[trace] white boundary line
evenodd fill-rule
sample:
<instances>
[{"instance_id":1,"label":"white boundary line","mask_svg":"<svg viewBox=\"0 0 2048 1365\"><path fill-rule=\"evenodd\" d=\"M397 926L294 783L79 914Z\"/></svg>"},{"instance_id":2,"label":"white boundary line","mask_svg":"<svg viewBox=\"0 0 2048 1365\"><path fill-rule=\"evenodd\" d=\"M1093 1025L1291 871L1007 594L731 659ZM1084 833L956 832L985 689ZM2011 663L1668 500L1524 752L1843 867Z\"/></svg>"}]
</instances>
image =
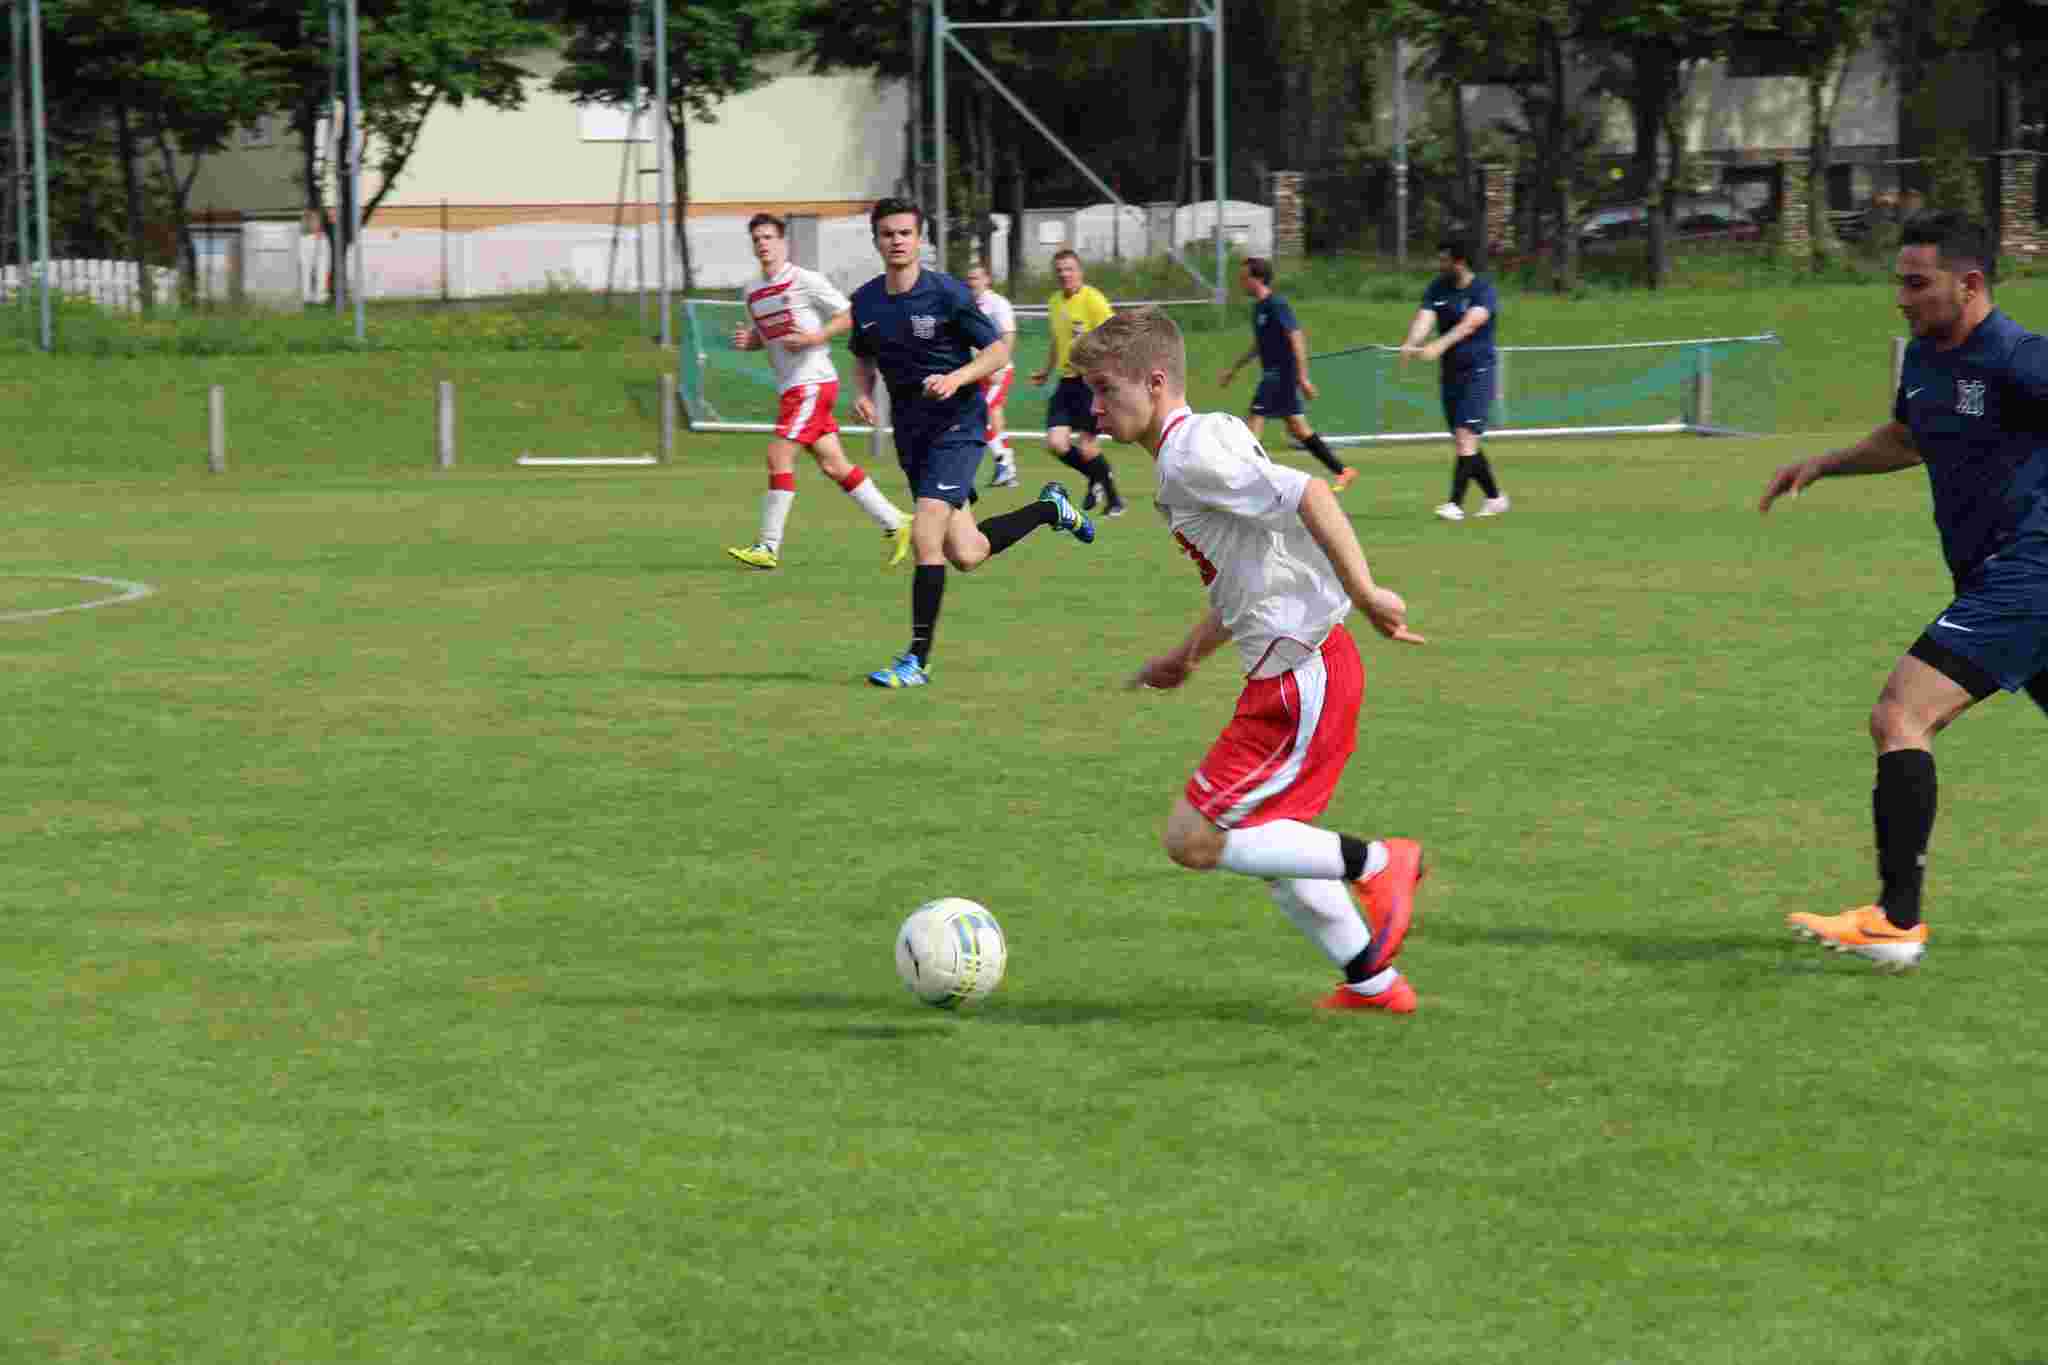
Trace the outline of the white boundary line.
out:
<instances>
[{"instance_id":1,"label":"white boundary line","mask_svg":"<svg viewBox=\"0 0 2048 1365\"><path fill-rule=\"evenodd\" d=\"M77 604L45 609L0 613L0 622L22 621L47 617L70 612L83 611L134 601L154 594L158 590L149 584L93 575L63 574L0 573L0 578L58 580L96 584L121 590L116 595Z\"/></svg>"}]
</instances>

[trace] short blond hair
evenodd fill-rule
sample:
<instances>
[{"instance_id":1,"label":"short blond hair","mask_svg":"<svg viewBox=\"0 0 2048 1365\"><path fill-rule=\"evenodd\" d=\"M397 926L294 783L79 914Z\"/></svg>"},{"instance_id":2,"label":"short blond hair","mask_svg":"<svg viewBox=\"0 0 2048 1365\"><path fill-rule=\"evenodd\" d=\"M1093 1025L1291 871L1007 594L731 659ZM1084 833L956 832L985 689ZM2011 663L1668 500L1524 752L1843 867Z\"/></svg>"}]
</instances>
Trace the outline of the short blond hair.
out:
<instances>
[{"instance_id":1,"label":"short blond hair","mask_svg":"<svg viewBox=\"0 0 2048 1365\"><path fill-rule=\"evenodd\" d=\"M1159 308L1145 307L1115 313L1100 325L1075 339L1070 362L1078 372L1106 371L1123 379L1141 379L1155 369L1163 371L1175 391L1186 390L1186 351L1182 333L1171 317Z\"/></svg>"}]
</instances>

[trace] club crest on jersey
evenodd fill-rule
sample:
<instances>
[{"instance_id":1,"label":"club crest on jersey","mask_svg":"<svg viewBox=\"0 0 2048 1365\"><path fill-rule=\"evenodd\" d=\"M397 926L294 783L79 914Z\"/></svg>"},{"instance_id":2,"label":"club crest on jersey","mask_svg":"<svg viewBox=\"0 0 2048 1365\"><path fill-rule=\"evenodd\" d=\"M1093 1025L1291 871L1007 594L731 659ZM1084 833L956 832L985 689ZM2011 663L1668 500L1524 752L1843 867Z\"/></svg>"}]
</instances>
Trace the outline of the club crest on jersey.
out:
<instances>
[{"instance_id":1,"label":"club crest on jersey","mask_svg":"<svg viewBox=\"0 0 2048 1365\"><path fill-rule=\"evenodd\" d=\"M932 340L936 334L937 321L936 317L927 315L912 315L910 319L914 336L920 340Z\"/></svg>"},{"instance_id":2,"label":"club crest on jersey","mask_svg":"<svg viewBox=\"0 0 2048 1365\"><path fill-rule=\"evenodd\" d=\"M1957 384L1957 403L1956 412L1962 415L1983 416L1986 382L1981 380L1960 380Z\"/></svg>"}]
</instances>

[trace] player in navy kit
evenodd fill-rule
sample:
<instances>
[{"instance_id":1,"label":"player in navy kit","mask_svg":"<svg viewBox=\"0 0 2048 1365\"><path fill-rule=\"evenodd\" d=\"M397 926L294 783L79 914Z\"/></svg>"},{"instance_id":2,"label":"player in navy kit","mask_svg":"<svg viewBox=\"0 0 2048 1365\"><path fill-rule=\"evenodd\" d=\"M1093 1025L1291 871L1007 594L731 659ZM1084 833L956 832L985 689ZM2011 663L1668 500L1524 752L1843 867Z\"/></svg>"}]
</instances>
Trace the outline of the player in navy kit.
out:
<instances>
[{"instance_id":1,"label":"player in navy kit","mask_svg":"<svg viewBox=\"0 0 2048 1365\"><path fill-rule=\"evenodd\" d=\"M1252 318L1254 343L1218 380L1227 389L1239 369L1256 358L1261 363L1261 378L1245 421L1254 437L1260 437L1265 419L1270 416L1282 418L1290 434L1335 476L1332 490L1342 493L1354 480L1357 472L1337 459L1306 418L1303 398L1313 400L1318 392L1309 377L1309 361L1305 336L1287 299L1273 290L1271 261L1252 256L1245 261L1239 285L1254 299Z\"/></svg>"},{"instance_id":2,"label":"player in navy kit","mask_svg":"<svg viewBox=\"0 0 2048 1365\"><path fill-rule=\"evenodd\" d=\"M987 412L980 381L1009 362L1009 347L961 280L920 266L923 214L917 204L885 197L871 211L871 228L886 271L852 294L852 346L857 372L856 414L866 423L877 420L871 392L878 371L887 384L898 457L916 501L910 536L916 563L912 586L912 632L909 647L888 665L868 675L870 683L894 689L928 684L932 643L943 597L947 565L969 572L1041 525L1052 525L1086 543L1093 540L1094 526L1068 499L1064 486L1049 482L1036 501L978 525L967 505L986 443Z\"/></svg>"},{"instance_id":3,"label":"player in navy kit","mask_svg":"<svg viewBox=\"0 0 2048 1365\"><path fill-rule=\"evenodd\" d=\"M1510 502L1499 488L1481 444L1494 399L1497 357L1496 335L1500 304L1493 282L1473 272L1473 248L1458 239L1447 239L1439 245L1440 274L1428 287L1400 351L1403 365L1410 356L1441 362L1440 392L1446 423L1453 436L1455 459L1450 498L1434 510L1438 517L1452 522L1465 519L1462 502L1470 483L1477 480L1485 497L1478 516L1496 516L1509 510ZM1441 333L1424 345L1433 326Z\"/></svg>"},{"instance_id":4,"label":"player in navy kit","mask_svg":"<svg viewBox=\"0 0 2048 1365\"><path fill-rule=\"evenodd\" d=\"M1956 595L1895 664L1869 717L1877 755L1872 803L1881 889L1876 903L1835 915L1793 914L1787 923L1801 935L1896 970L1917 965L1929 934L1920 914L1926 855L1937 809L1933 736L1993 692L2023 690L2048 711L2048 341L1996 310L1991 293L1996 254L1986 229L1959 214L1939 213L1907 223L1896 263L1898 304L1912 332L1890 421L1854 445L1782 467L1773 473L1759 502L1760 510L1820 479L1926 466L1937 524Z\"/></svg>"}]
</instances>

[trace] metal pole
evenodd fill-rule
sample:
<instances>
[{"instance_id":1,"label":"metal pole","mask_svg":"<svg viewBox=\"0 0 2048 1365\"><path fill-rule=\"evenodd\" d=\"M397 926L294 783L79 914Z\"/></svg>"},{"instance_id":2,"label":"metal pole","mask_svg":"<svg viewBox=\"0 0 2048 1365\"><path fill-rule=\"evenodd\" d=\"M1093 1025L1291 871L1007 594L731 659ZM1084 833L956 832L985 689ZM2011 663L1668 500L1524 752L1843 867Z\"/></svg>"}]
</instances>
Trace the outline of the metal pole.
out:
<instances>
[{"instance_id":1,"label":"metal pole","mask_svg":"<svg viewBox=\"0 0 2048 1365\"><path fill-rule=\"evenodd\" d=\"M455 468L456 463L456 434L455 386L451 381L440 381L437 386L437 467L444 470Z\"/></svg>"},{"instance_id":2,"label":"metal pole","mask_svg":"<svg viewBox=\"0 0 2048 1365\"><path fill-rule=\"evenodd\" d=\"M1393 123L1393 163L1395 211L1395 253L1397 266L1405 267L1407 262L1408 178L1407 170L1408 114L1405 76L1406 52L1404 41L1397 36L1393 45L1392 113Z\"/></svg>"},{"instance_id":3,"label":"metal pole","mask_svg":"<svg viewBox=\"0 0 2048 1365\"><path fill-rule=\"evenodd\" d=\"M12 101L13 160L10 170L16 219L16 251L19 268L17 298L25 320L29 305L29 283L31 254L26 92L23 78L26 41L24 7L16 2L10 6L10 82Z\"/></svg>"},{"instance_id":4,"label":"metal pole","mask_svg":"<svg viewBox=\"0 0 2048 1365\"><path fill-rule=\"evenodd\" d=\"M638 203L643 192L641 175L642 163L638 138L646 102L642 97L639 84L643 61L645 12L637 5L632 11L629 32L632 106L627 125L628 149L627 161L631 168L630 182L635 213L633 228L635 239L635 273L634 282L641 336L647 336L649 299L645 287L645 255L644 222L638 218Z\"/></svg>"},{"instance_id":5,"label":"metal pole","mask_svg":"<svg viewBox=\"0 0 2048 1365\"><path fill-rule=\"evenodd\" d=\"M349 131L348 144L350 191L349 211L350 287L353 304L356 342L365 341L365 320L363 250L361 238L361 160L363 140L361 117L359 15L357 0L346 0Z\"/></svg>"},{"instance_id":6,"label":"metal pole","mask_svg":"<svg viewBox=\"0 0 2048 1365\"><path fill-rule=\"evenodd\" d=\"M665 372L659 377L658 400L660 408L660 435L659 458L665 464L672 461L675 435L676 397L676 378L673 374Z\"/></svg>"},{"instance_id":7,"label":"metal pole","mask_svg":"<svg viewBox=\"0 0 2048 1365\"><path fill-rule=\"evenodd\" d=\"M1224 0L1213 0L1212 89L1213 115L1213 167L1216 203L1214 233L1215 259L1214 301L1219 310L1226 306L1227 271L1224 218L1226 195L1227 147L1227 113L1225 101L1225 59Z\"/></svg>"},{"instance_id":8,"label":"metal pole","mask_svg":"<svg viewBox=\"0 0 2048 1365\"><path fill-rule=\"evenodd\" d=\"M210 386L208 398L209 426L209 453L208 466L211 473L223 473L226 469L226 435L223 385Z\"/></svg>"},{"instance_id":9,"label":"metal pole","mask_svg":"<svg viewBox=\"0 0 2048 1365\"><path fill-rule=\"evenodd\" d=\"M340 15L340 0L328 0L328 53L329 97L324 142L331 150L337 139L336 117L341 107L341 87L342 45ZM343 264L341 254L341 216L346 209L344 204L335 206L334 225L328 263L328 284L334 316L339 320L343 306ZM345 200L347 192L343 175L333 174L337 197Z\"/></svg>"},{"instance_id":10,"label":"metal pole","mask_svg":"<svg viewBox=\"0 0 2048 1365\"><path fill-rule=\"evenodd\" d=\"M932 0L933 21L932 76L933 123L935 144L933 197L934 237L938 269L944 270L947 262L946 249L949 223L947 207L948 159L945 85L947 28L943 0Z\"/></svg>"},{"instance_id":11,"label":"metal pole","mask_svg":"<svg viewBox=\"0 0 2048 1365\"><path fill-rule=\"evenodd\" d=\"M666 0L649 0L653 13L655 84L654 98L659 115L655 122L658 140L659 192L658 219L661 247L658 253L659 281L659 344L666 350L672 343L671 333L668 210L672 196L672 151L673 139L670 118ZM678 222L677 231L687 232L686 224Z\"/></svg>"},{"instance_id":12,"label":"metal pole","mask_svg":"<svg viewBox=\"0 0 2048 1365\"><path fill-rule=\"evenodd\" d=\"M48 205L48 182L42 56L40 0L28 0L29 76L37 230L42 271L40 289L40 345L46 353L53 349L51 302L51 248Z\"/></svg>"}]
</instances>

